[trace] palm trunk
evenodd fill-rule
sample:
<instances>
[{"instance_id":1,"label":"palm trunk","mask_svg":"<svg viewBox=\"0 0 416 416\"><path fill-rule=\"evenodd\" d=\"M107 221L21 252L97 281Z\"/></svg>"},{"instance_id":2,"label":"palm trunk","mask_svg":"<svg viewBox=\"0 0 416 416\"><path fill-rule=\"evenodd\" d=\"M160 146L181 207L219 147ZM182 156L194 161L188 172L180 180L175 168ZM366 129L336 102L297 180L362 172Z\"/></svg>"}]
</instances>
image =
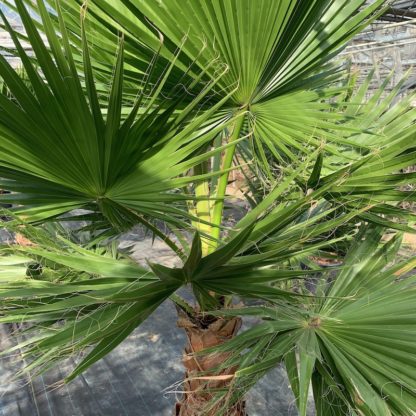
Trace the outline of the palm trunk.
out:
<instances>
[{"instance_id":1,"label":"palm trunk","mask_svg":"<svg viewBox=\"0 0 416 416\"><path fill-rule=\"evenodd\" d=\"M226 369L219 373L216 368L230 356L226 353L212 354L204 356L196 356L192 353L221 344L235 336L241 326L241 318L235 318L228 319L213 317L196 318L191 320L184 312L179 311L178 327L184 328L188 339L183 360L185 370L184 394L181 402L176 404L176 416L215 416L219 414L218 409L223 409L226 404L226 397L213 407L208 405L214 396L217 389L224 389L230 385L235 369ZM230 406L224 414L228 416L246 416L244 400ZM201 376L201 372L204 372L204 378L195 378ZM212 374L212 378L208 377Z\"/></svg>"}]
</instances>

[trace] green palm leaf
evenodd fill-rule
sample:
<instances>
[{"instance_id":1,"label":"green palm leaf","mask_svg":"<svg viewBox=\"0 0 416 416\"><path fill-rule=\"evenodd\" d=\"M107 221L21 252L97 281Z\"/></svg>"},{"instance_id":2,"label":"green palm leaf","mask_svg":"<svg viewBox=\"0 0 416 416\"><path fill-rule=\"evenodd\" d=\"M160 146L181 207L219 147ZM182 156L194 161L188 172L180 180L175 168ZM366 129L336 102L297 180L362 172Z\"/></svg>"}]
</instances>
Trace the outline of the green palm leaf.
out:
<instances>
[{"instance_id":1,"label":"green palm leaf","mask_svg":"<svg viewBox=\"0 0 416 416\"><path fill-rule=\"evenodd\" d=\"M414 364L415 359L413 344L415 333L415 290L413 277L401 277L414 267L415 258L387 268L387 264L394 258L400 245L400 240L394 239L380 246L381 229L366 228L360 232L347 256L342 270L333 282L323 280L316 287L316 296L299 302L298 306L278 302L277 306L229 310L229 314L246 314L264 318L265 322L244 332L217 350L234 352L233 358L224 365L243 361L243 366L236 374L236 395L240 394L239 387L245 390L267 371L284 359L301 415L306 415L306 406L309 386L312 381L318 415L336 414L393 415L412 415L416 404ZM338 410L332 408L340 405Z\"/></svg>"},{"instance_id":2,"label":"green palm leaf","mask_svg":"<svg viewBox=\"0 0 416 416\"><path fill-rule=\"evenodd\" d=\"M306 2L282 1L272 2L264 0L258 2L242 1L212 2L188 1L185 6L174 1L164 1L163 5L156 1L136 3L129 0L108 0L101 2L88 2L88 9L91 13L91 21L105 38L96 40L105 51L108 44L105 33L109 34L111 28L125 31L127 41L138 60L143 57L143 44L157 50L157 36L151 36L153 24L162 32L166 40L165 48L160 52L169 60L186 33L188 41L184 47L184 54L178 62L178 66L187 67L186 63L195 61L201 68L209 68L211 60L227 63L231 70L219 83L225 88L239 81L239 87L233 95L233 100L241 105L303 85L310 84L310 77L323 67L346 41L371 20L384 2L380 0L356 13L365 2L361 0L351 2L330 0ZM62 2L69 14L75 17L79 12L74 3ZM211 76L215 71L215 66L207 71Z\"/></svg>"},{"instance_id":3,"label":"green palm leaf","mask_svg":"<svg viewBox=\"0 0 416 416\"><path fill-rule=\"evenodd\" d=\"M2 273L0 277L0 293L2 308L1 322L26 322L28 326L26 332L26 340L21 342L16 348L23 348L25 354L32 358L27 370L33 369L37 372L45 371L58 361L86 349L90 352L80 363L68 380L73 378L118 345L165 300L181 285L181 281L165 279L160 280L147 270L127 259L117 259L110 254L83 249L62 237L25 225L24 232L34 245L25 247L8 247L2 249ZM35 274L29 272L31 264L37 264L39 272ZM20 253L20 256L10 255L10 251ZM13 230L13 223L8 226Z\"/></svg>"},{"instance_id":4,"label":"green palm leaf","mask_svg":"<svg viewBox=\"0 0 416 416\"><path fill-rule=\"evenodd\" d=\"M110 92L108 96L106 117L102 113L94 83L85 36L83 41L87 94L84 89L70 50L64 24L61 20L61 35L64 42L62 47L43 2L39 0L38 5L51 51L46 48L22 1L16 3L37 59L36 68L21 46L16 34L3 18L21 58L30 86L10 67L4 57L0 57L0 71L12 97L1 95L0 132L0 171L2 187L15 192L4 198L23 207L17 211L33 221L59 215L77 208L97 209L119 230L138 222L137 216L145 215L180 224L179 217L187 214L175 206L188 197L172 191L205 178L180 177L205 158L197 153L211 141L221 127L222 118L229 119L231 115L211 117L221 104L221 100L212 110L198 117L188 117L200 100L204 98L217 81L211 83L179 115L174 112L182 97L177 97L168 105L153 106L153 102L160 92L161 85L155 88L154 95L141 106L143 96L139 95L126 120L122 121L124 49L124 41L120 40ZM220 148L213 153L224 150Z\"/></svg>"},{"instance_id":5,"label":"green palm leaf","mask_svg":"<svg viewBox=\"0 0 416 416\"><path fill-rule=\"evenodd\" d=\"M149 50L160 53L161 60L175 61L166 85L182 82L191 90L200 91L206 79L215 78L221 65L226 64L229 70L218 82L219 94L209 102L218 101L231 86L239 85L229 97L227 106L234 111L242 107L249 110L245 116L251 120L251 128L270 151L293 162L299 152L308 152L308 146L319 146L324 142L338 144L347 142L346 131L357 132L353 127L344 125L342 135L336 125L340 118L334 113L328 116L328 104L321 103L323 99L333 96L335 91L327 88L332 82L343 78L343 71L332 68L331 60L354 34L376 17L385 1L379 0L365 8L365 0L344 1L338 0L312 1L237 1L231 0L210 2L188 1L186 7L176 1L153 1L136 3L129 0L89 1L86 15L91 28L91 40L100 53L91 61L94 66L106 66L105 74L111 72L112 62L102 56L113 56L115 32L122 31L125 36L126 62L130 69L143 74L143 59L149 61ZM75 46L81 29L76 23L80 11L75 2L62 1L71 38ZM158 41L160 34L156 29L162 33L165 41L161 49ZM175 58L178 46L184 53ZM328 145L328 150L337 153L336 147ZM329 129L336 130L331 135ZM97 68L97 77L101 71Z\"/></svg>"}]
</instances>

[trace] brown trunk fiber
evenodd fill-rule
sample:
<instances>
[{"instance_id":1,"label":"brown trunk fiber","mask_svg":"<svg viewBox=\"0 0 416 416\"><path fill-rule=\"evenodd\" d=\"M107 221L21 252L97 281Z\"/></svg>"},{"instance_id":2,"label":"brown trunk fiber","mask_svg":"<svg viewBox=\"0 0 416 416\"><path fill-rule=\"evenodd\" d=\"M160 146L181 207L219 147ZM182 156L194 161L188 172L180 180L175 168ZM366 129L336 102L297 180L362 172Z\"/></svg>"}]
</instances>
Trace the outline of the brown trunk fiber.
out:
<instances>
[{"instance_id":1,"label":"brown trunk fiber","mask_svg":"<svg viewBox=\"0 0 416 416\"><path fill-rule=\"evenodd\" d=\"M185 349L183 361L186 370L185 377L183 398L176 406L176 416L218 416L218 408L224 408L226 398L214 408L209 408L208 404L215 395L215 390L221 388L227 388L232 380L235 369L225 369L220 373L215 369L229 357L228 353L214 354L203 356L196 356L192 353L221 344L235 336L241 326L241 318L233 318L229 319L209 317L191 319L184 312L179 311L178 327L184 328L188 338L188 344ZM226 416L246 416L244 400L227 408ZM195 378L201 376L202 371L205 378ZM208 376L212 375L212 379Z\"/></svg>"}]
</instances>

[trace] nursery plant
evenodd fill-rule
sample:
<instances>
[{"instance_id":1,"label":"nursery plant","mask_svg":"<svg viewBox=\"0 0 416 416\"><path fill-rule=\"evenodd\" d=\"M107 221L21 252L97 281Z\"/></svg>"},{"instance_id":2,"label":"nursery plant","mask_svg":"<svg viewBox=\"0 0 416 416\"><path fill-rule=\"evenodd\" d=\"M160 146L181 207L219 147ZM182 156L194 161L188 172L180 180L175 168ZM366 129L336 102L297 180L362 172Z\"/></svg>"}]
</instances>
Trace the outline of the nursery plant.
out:
<instances>
[{"instance_id":1,"label":"nursery plant","mask_svg":"<svg viewBox=\"0 0 416 416\"><path fill-rule=\"evenodd\" d=\"M354 72L336 57L349 40L381 15L390 2L355 0L101 0L79 1L16 0L2 2L18 12L25 30L14 29L2 13L2 27L10 33L15 46L0 53L0 188L11 192L0 196L3 203L14 204L2 226L26 237L25 244L3 244L0 253L0 322L24 324L24 339L16 346L29 361L25 370L38 375L70 356L77 357L77 367L64 381L69 382L126 339L164 301L174 301L178 312L178 326L186 332L184 395L175 410L177 415L246 415L244 393L271 369L284 362L300 415L306 415L309 389L312 385L317 415L414 415L416 410L416 296L414 278L408 276L415 264L415 258L398 260L402 232L413 232L414 213L402 208L401 201L415 201L415 193L402 187L416 182L416 174L404 171L416 162L414 96L400 96L400 85L388 91L389 79L376 91L369 90L371 75L359 86ZM140 265L114 245L121 233L139 225L166 243L178 260L176 268L154 263ZM59 226L62 221L83 222L82 237ZM256 317L250 328L239 333L243 316ZM17 71L8 63L7 55L20 57L21 67ZM239 179L237 195L229 196L236 171ZM184 288L191 289L193 300L179 296ZM229 214L233 205L240 207L240 214Z\"/></svg>"}]
</instances>

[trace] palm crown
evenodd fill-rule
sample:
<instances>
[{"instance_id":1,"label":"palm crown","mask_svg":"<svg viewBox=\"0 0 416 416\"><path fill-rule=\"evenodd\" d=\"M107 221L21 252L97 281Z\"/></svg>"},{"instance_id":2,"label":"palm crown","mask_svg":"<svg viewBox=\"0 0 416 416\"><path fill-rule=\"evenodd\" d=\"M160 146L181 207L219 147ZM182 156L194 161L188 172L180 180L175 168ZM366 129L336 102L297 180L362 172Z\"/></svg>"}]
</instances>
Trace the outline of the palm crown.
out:
<instances>
[{"instance_id":1,"label":"palm crown","mask_svg":"<svg viewBox=\"0 0 416 416\"><path fill-rule=\"evenodd\" d=\"M355 89L353 77L333 59L348 40L378 16L386 2L344 1L239 0L215 1L151 1L113 0L83 2L15 0L26 33L15 33L3 15L4 26L15 41L15 49L6 52L20 57L23 69L16 72L0 54L0 74L4 87L0 99L0 185L11 192L1 198L16 205L9 228L24 233L34 245L3 248L1 288L2 322L28 322L30 331L44 330L22 345L34 359L29 367L42 371L76 351L89 349L69 381L119 344L169 296L192 325L198 326L202 315L228 321L249 313L265 321L217 348L212 354L226 353L220 366L206 370L234 383L203 386L212 390L204 414L243 410L235 404L258 377L284 359L301 415L306 414L307 392L312 379L318 414L411 415L416 406L413 349L415 296L411 279L395 281L413 266L412 260L385 270L400 245L399 235L387 243L380 240L385 228L411 232L414 215L397 204L415 197L399 185L415 182L415 175L400 170L415 163L414 124L416 115L409 98L392 105L398 90L386 95L382 88L368 99L368 83ZM183 262L172 269L156 263L144 268L127 259L117 259L104 249L106 240L137 224L143 225L167 243ZM239 168L247 180L248 205L244 217L230 228L223 213L230 171ZM42 223L65 218L89 220L90 241L86 247L52 233ZM335 251L348 253L336 280L323 273L311 289L309 282L318 269L311 255L324 257ZM262 307L233 309L231 296L262 300ZM175 294L179 287L191 285L198 306L194 308ZM380 316L388 316L388 331L380 331ZM21 42L30 42L34 55L27 54ZM169 226L170 233L161 232L160 221ZM88 210L78 216L71 213L78 208ZM36 276L30 271L39 264Z\"/></svg>"}]
</instances>

